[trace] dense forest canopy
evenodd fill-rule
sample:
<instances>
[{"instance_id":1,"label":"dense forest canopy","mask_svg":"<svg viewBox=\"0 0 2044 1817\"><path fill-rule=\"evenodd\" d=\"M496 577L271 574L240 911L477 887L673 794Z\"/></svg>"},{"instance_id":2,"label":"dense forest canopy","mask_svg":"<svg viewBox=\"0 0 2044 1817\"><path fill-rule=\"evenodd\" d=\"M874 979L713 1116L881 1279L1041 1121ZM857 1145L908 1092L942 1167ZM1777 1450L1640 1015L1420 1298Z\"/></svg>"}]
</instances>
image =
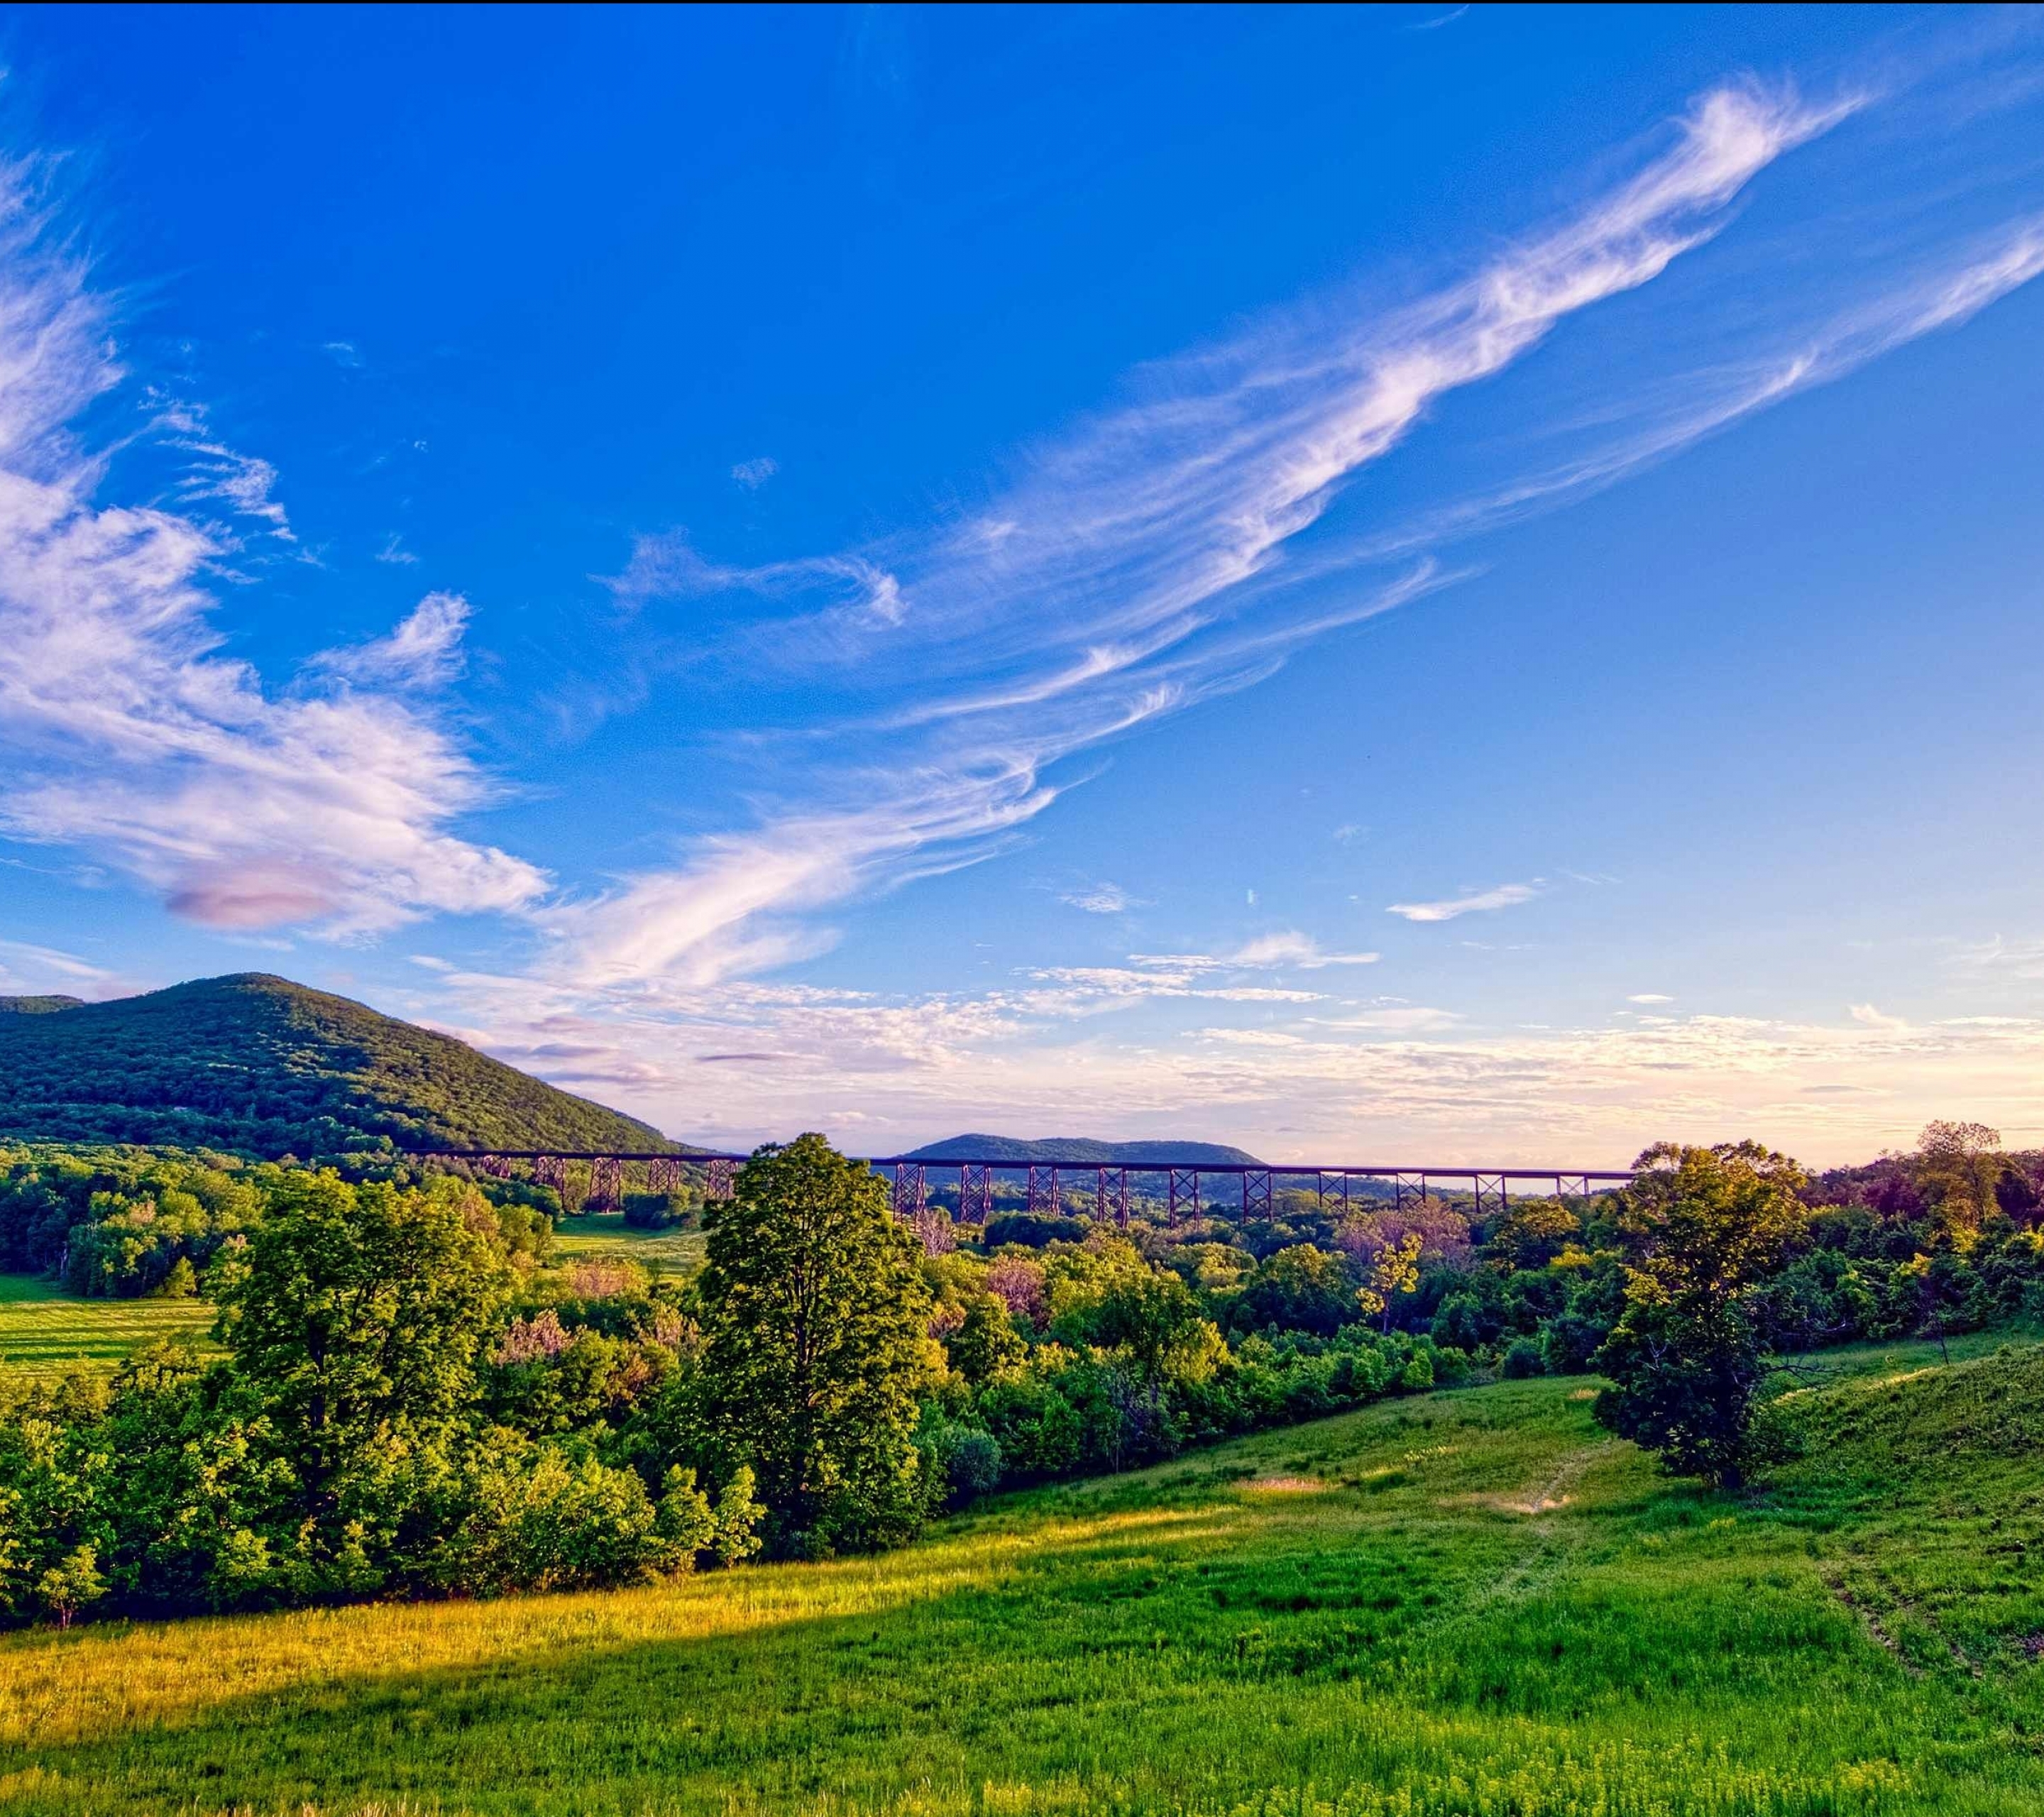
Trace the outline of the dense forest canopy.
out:
<instances>
[{"instance_id":1,"label":"dense forest canopy","mask_svg":"<svg viewBox=\"0 0 2044 1817\"><path fill-rule=\"evenodd\" d=\"M265 974L250 974L194 981L135 997L65 1008L59 1013L0 1015L0 1137L79 1143L143 1143L218 1148L266 1157L328 1155L375 1148L452 1147L682 1151L651 1126L547 1085L445 1035L385 1016L352 1001Z\"/></svg>"}]
</instances>

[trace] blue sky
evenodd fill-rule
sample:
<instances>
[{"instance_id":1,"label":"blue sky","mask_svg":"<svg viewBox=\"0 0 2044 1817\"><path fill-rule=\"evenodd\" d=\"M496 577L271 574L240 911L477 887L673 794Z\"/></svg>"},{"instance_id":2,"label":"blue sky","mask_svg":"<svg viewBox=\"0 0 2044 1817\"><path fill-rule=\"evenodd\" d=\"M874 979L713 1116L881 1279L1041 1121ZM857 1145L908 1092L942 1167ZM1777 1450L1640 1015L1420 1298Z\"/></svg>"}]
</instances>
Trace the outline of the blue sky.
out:
<instances>
[{"instance_id":1,"label":"blue sky","mask_svg":"<svg viewBox=\"0 0 2044 1817\"><path fill-rule=\"evenodd\" d=\"M2044 23L2023 10L304 10L18 11L0 34L0 989L109 996L224 970L274 970L428 1022L686 1137L737 1144L811 1126L873 1153L959 1130L1234 1139L1274 1158L1608 1164L1658 1139L1758 1135L1820 1162L1904 1144L1928 1116L1967 1115L2044 1140L2044 874L2033 805L2043 753Z\"/></svg>"}]
</instances>

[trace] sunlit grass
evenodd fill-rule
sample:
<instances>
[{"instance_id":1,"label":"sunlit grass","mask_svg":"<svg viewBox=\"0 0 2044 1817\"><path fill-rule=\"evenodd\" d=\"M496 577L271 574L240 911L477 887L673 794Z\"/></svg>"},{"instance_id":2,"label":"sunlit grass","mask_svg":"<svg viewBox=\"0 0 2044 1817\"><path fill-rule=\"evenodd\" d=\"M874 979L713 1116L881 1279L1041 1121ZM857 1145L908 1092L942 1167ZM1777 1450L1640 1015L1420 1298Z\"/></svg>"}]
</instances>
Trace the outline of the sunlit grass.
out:
<instances>
[{"instance_id":1,"label":"sunlit grass","mask_svg":"<svg viewBox=\"0 0 2044 1817\"><path fill-rule=\"evenodd\" d=\"M631 1227L617 1213L563 1218L555 1225L555 1254L563 1261L604 1253L626 1255L655 1274L691 1277L703 1266L705 1239L700 1231L647 1231Z\"/></svg>"},{"instance_id":2,"label":"sunlit grass","mask_svg":"<svg viewBox=\"0 0 2044 1817\"><path fill-rule=\"evenodd\" d=\"M0 1274L0 1363L15 1371L48 1375L81 1366L112 1368L139 1346L165 1340L206 1345L215 1314L213 1306L200 1300L113 1300L75 1298L38 1277Z\"/></svg>"},{"instance_id":3,"label":"sunlit grass","mask_svg":"<svg viewBox=\"0 0 2044 1817\"><path fill-rule=\"evenodd\" d=\"M21 1812L294 1812L682 1813L1339 1812L1370 1817L1839 1817L1854 1811L2011 1817L2044 1808L2044 1671L2022 1643L2043 1622L2044 1462L2008 1454L1999 1413L2044 1353L1946 1369L1931 1346L1892 1346L1821 1404L1823 1446L1765 1495L1739 1499L1672 1482L1593 1425L1578 1381L1536 1381L1397 1402L1227 1446L1147 1473L1006 1497L900 1554L815 1566L774 1566L606 1595L332 1611L19 1635L0 1642L0 1802ZM1946 1420L1957 1439L1869 1498L1862 1473L1882 1441L1875 1415L1912 1432Z\"/></svg>"}]
</instances>

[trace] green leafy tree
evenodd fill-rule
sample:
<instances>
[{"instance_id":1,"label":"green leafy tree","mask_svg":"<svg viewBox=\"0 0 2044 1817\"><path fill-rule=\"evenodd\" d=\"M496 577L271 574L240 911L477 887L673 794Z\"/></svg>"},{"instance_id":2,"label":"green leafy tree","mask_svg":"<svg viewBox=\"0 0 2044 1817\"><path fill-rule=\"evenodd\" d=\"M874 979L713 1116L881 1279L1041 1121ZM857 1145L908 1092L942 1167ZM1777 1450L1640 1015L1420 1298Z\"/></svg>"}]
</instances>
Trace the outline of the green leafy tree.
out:
<instances>
[{"instance_id":1,"label":"green leafy tree","mask_svg":"<svg viewBox=\"0 0 2044 1817\"><path fill-rule=\"evenodd\" d=\"M1523 1200L1511 1206L1494 1228L1485 1247L1492 1262L1512 1271L1544 1268L1580 1235L1581 1220L1565 1206L1552 1200Z\"/></svg>"},{"instance_id":2,"label":"green leafy tree","mask_svg":"<svg viewBox=\"0 0 2044 1817\"><path fill-rule=\"evenodd\" d=\"M1807 1216L1799 1196L1806 1178L1796 1163L1754 1143L1702 1148L1663 1143L1642 1153L1619 1212L1619 1227L1627 1258L1623 1312L1596 1362L1616 1385L1598 1399L1596 1416L1611 1429L1660 1453L1671 1470L1730 1485L1742 1479L1755 1397L1763 1369L1758 1289L1781 1269Z\"/></svg>"},{"instance_id":3,"label":"green leafy tree","mask_svg":"<svg viewBox=\"0 0 2044 1817\"><path fill-rule=\"evenodd\" d=\"M699 1280L704 1339L700 1373L706 1423L714 1445L730 1462L752 1467L771 1550L788 1555L812 1555L893 1542L915 1531L932 1496L915 1441L921 1390L934 1377L935 1346L926 1334L932 1301L920 1267L920 1250L894 1221L883 1182L814 1134L759 1150L737 1174L732 1199L705 1208L707 1264Z\"/></svg>"},{"instance_id":4,"label":"green leafy tree","mask_svg":"<svg viewBox=\"0 0 2044 1817\"><path fill-rule=\"evenodd\" d=\"M1232 1321L1238 1329L1274 1326L1329 1336L1356 1317L1358 1309L1350 1275L1344 1257L1308 1243L1281 1248L1261 1262L1235 1304Z\"/></svg>"},{"instance_id":5,"label":"green leafy tree","mask_svg":"<svg viewBox=\"0 0 2044 1817\"><path fill-rule=\"evenodd\" d=\"M1424 1239L1420 1231L1409 1231L1397 1241L1382 1243L1370 1258L1369 1284L1357 1291L1356 1301L1366 1316L1381 1316L1383 1331L1389 1332L1396 1296L1416 1292L1419 1281L1419 1263Z\"/></svg>"},{"instance_id":6,"label":"green leafy tree","mask_svg":"<svg viewBox=\"0 0 2044 1817\"><path fill-rule=\"evenodd\" d=\"M1984 1219L1996 1208L1996 1188L2007 1166L1999 1131L1977 1123L1934 1120L1927 1125L1919 1135L1914 1170L1918 1189L1934 1208L1954 1243L1963 1247L1969 1244Z\"/></svg>"},{"instance_id":7,"label":"green leafy tree","mask_svg":"<svg viewBox=\"0 0 2044 1817\"><path fill-rule=\"evenodd\" d=\"M86 1543L79 1546L41 1573L36 1587L38 1598L60 1627L67 1629L78 1613L106 1594L107 1585L98 1570L96 1548Z\"/></svg>"},{"instance_id":8,"label":"green leafy tree","mask_svg":"<svg viewBox=\"0 0 2044 1817\"><path fill-rule=\"evenodd\" d=\"M971 1296L966 1304L960 1326L945 1342L952 1366L976 1388L1005 1369L1017 1366L1027 1357L1028 1346L1015 1329L1007 1302L995 1293L980 1293Z\"/></svg>"},{"instance_id":9,"label":"green leafy tree","mask_svg":"<svg viewBox=\"0 0 2044 1817\"><path fill-rule=\"evenodd\" d=\"M509 1273L497 1247L450 1197L371 1183L357 1187L327 1172L292 1176L275 1196L222 1308L218 1334L232 1351L237 1377L259 1404L270 1445L290 1473L289 1502L315 1561L359 1551L358 1516L389 1527L404 1512L403 1473L431 1470L451 1427L481 1393L478 1370L509 1295Z\"/></svg>"}]
</instances>

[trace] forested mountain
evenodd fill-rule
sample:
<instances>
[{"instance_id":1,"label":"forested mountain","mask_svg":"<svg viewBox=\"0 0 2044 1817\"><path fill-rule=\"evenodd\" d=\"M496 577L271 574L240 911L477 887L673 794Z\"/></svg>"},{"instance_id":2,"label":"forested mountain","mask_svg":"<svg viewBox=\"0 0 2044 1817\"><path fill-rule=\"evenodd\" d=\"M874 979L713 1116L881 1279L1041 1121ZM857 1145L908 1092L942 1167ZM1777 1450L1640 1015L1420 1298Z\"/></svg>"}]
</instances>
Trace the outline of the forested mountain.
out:
<instances>
[{"instance_id":1,"label":"forested mountain","mask_svg":"<svg viewBox=\"0 0 2044 1817\"><path fill-rule=\"evenodd\" d=\"M65 995L42 995L39 996L0 996L0 1015L27 1015L44 1014L83 1007L85 1000Z\"/></svg>"},{"instance_id":2,"label":"forested mountain","mask_svg":"<svg viewBox=\"0 0 2044 1817\"><path fill-rule=\"evenodd\" d=\"M0 1139L209 1146L268 1157L328 1154L392 1145L682 1151L648 1125L545 1084L448 1037L378 1013L360 1004L266 974L247 974L190 982L136 997L63 1008L60 1013L0 1015Z\"/></svg>"},{"instance_id":3,"label":"forested mountain","mask_svg":"<svg viewBox=\"0 0 2044 1817\"><path fill-rule=\"evenodd\" d=\"M994 1160L1020 1165L1054 1160L1112 1166L1258 1166L1258 1158L1238 1147L1204 1142L1162 1140L1112 1142L1075 1138L1026 1139L968 1133L930 1144L912 1152L906 1158L930 1162L964 1158Z\"/></svg>"}]
</instances>

